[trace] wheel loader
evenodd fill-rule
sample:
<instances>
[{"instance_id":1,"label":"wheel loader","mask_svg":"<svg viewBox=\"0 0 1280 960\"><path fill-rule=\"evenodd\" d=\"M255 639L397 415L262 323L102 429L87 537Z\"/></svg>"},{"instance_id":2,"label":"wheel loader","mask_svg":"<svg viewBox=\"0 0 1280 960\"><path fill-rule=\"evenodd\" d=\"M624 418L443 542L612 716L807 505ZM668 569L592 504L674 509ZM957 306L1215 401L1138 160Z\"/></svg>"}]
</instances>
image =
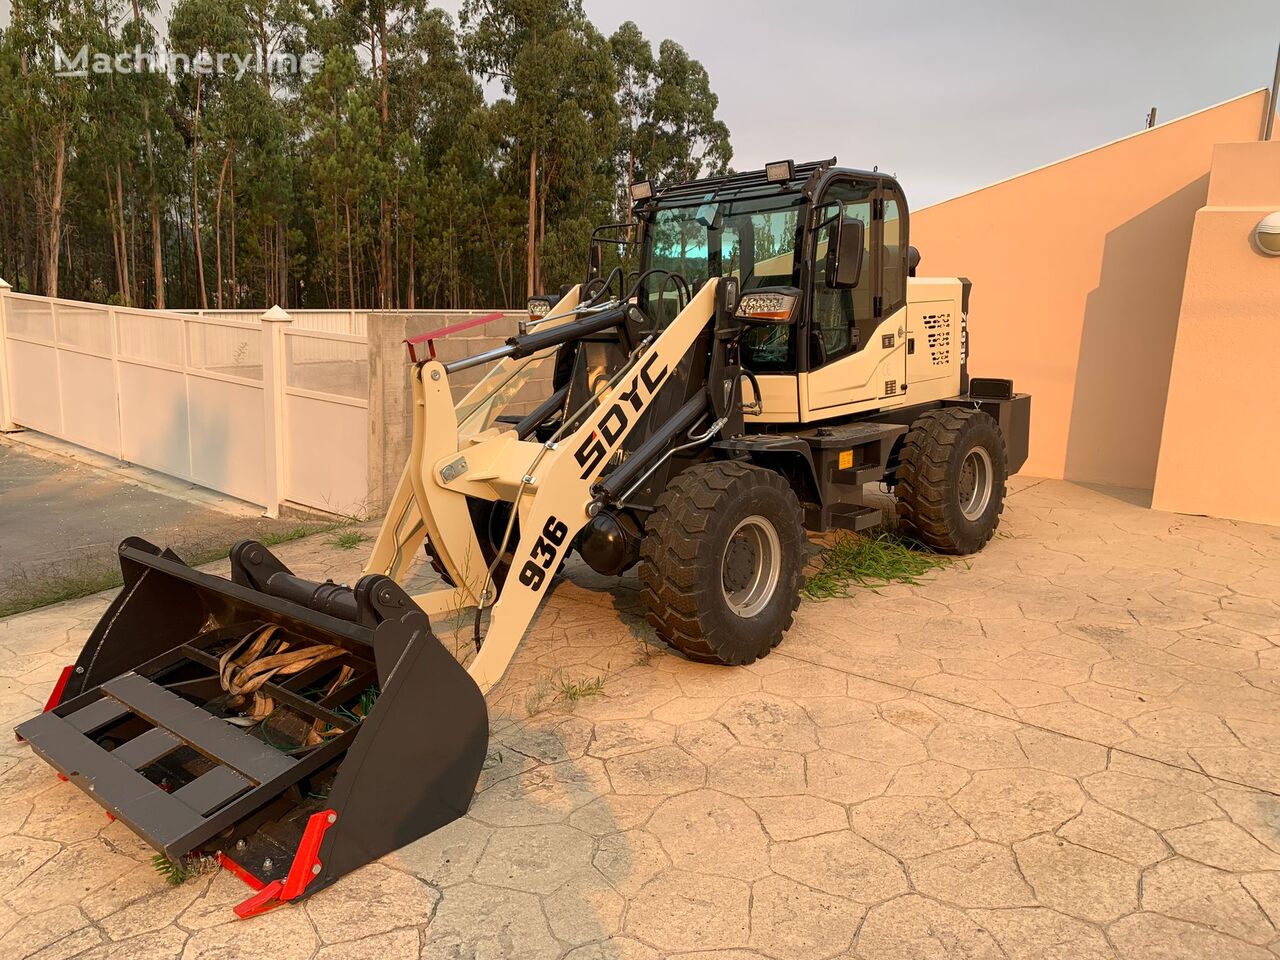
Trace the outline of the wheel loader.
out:
<instances>
[{"instance_id":1,"label":"wheel loader","mask_svg":"<svg viewBox=\"0 0 1280 960\"><path fill-rule=\"evenodd\" d=\"M999 523L1007 479L1026 458L1031 401L1007 380L969 377L968 280L918 277L905 197L892 176L837 167L832 158L665 186L634 185L632 220L594 232L585 281L530 301L528 318L501 348L448 364L434 358L438 332L409 343L413 415L412 450L363 576L354 586L300 579L258 542L244 541L232 550L229 581L189 567L170 551L130 537L118 548L125 584L39 714L16 731L55 768L168 859L213 855L256 890L236 911L245 917L312 894L357 868L465 814L487 754L487 701L571 551L601 575L620 575L637 566L650 621L663 641L692 660L737 666L767 655L789 629L802 590L809 533L871 528L884 518L863 492L874 481L892 490L901 528L932 551L968 555L986 544ZM475 651L462 661L433 635L430 619L474 610ZM550 371L551 391L527 414L509 414L510 401L537 371ZM422 549L441 576L438 588L413 596L403 587ZM489 368L477 385L455 404L450 376L483 364ZM604 272L605 255L619 255L619 266Z\"/></svg>"}]
</instances>

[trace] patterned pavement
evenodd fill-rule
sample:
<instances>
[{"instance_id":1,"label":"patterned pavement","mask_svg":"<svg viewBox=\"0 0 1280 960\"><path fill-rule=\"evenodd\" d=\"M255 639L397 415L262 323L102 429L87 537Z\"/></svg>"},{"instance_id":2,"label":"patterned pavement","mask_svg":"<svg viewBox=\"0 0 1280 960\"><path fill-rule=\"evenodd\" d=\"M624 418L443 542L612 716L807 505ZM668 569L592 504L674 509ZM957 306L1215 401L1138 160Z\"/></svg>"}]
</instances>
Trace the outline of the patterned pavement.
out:
<instances>
[{"instance_id":1,"label":"patterned pavement","mask_svg":"<svg viewBox=\"0 0 1280 960\"><path fill-rule=\"evenodd\" d=\"M328 960L423 958L783 960L945 958L1266 958L1280 955L1280 529L1150 512L1122 492L1016 478L1000 534L981 555L932 575L926 581L803 606L780 649L750 668L693 665L657 645L642 618L634 576L612 586L578 564L550 598L492 703L491 757L470 815L297 905L241 922L229 910L248 890L225 872L168 888L148 863L152 852L18 744L0 744L0 957ZM72 660L107 602L99 596L0 622L0 723L10 727L39 709L62 664ZM364 557L314 538L279 550L301 575L350 579Z\"/></svg>"}]
</instances>

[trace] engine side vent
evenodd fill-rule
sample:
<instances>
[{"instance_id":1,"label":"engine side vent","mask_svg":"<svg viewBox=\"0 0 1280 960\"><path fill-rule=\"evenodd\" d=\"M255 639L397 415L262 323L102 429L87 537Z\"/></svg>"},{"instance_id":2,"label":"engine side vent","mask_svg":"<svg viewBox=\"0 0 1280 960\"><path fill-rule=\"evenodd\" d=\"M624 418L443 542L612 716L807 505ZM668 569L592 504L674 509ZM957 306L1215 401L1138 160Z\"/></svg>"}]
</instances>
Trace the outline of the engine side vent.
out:
<instances>
[{"instance_id":1,"label":"engine side vent","mask_svg":"<svg viewBox=\"0 0 1280 960\"><path fill-rule=\"evenodd\" d=\"M951 352L951 312L924 315L921 319L922 325L926 333L926 340L932 366L945 366L950 362Z\"/></svg>"},{"instance_id":2,"label":"engine side vent","mask_svg":"<svg viewBox=\"0 0 1280 960\"><path fill-rule=\"evenodd\" d=\"M896 380L886 380L884 388L884 396L893 396L897 394L897 384Z\"/></svg>"}]
</instances>

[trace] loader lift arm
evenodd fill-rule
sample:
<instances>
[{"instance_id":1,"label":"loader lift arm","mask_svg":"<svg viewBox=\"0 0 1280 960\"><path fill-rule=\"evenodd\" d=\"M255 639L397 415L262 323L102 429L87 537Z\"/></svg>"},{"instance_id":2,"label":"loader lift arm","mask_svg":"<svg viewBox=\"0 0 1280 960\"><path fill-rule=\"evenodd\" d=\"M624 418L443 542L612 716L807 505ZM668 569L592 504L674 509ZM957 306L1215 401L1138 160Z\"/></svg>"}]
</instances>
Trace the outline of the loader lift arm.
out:
<instances>
[{"instance_id":1,"label":"loader lift arm","mask_svg":"<svg viewBox=\"0 0 1280 960\"><path fill-rule=\"evenodd\" d=\"M414 372L414 448L407 474L411 492L402 485L367 569L397 575L427 533L439 560L456 584L412 598L426 613L435 614L470 606L492 608L488 629L468 671L484 693L500 681L572 541L592 517L591 508L610 493L597 489L597 481L670 376L715 316L725 288L716 279L706 283L679 315L657 336L643 340L582 417L569 417L560 434L542 444L521 438L513 430L461 440L448 385L449 367L437 361L419 363ZM520 537L511 555L509 575L495 602L491 598L492 587L466 504L468 497L511 502L519 519ZM508 357L526 356L618 325L637 308L625 304L611 311L510 340ZM662 453L665 443L653 443L627 461L632 473ZM692 401L678 423L686 427L707 409L706 392L699 403ZM421 527L406 529L405 518L421 518Z\"/></svg>"}]
</instances>

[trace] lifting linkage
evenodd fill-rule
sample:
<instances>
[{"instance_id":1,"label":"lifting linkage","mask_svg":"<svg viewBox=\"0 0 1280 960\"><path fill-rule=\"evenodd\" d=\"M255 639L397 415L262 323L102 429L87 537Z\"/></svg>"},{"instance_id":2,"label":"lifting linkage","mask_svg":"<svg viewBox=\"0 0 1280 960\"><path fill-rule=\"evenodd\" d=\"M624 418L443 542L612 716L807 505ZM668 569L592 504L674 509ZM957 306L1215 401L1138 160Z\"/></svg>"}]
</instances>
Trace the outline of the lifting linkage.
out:
<instances>
[{"instance_id":1,"label":"lifting linkage","mask_svg":"<svg viewBox=\"0 0 1280 960\"><path fill-rule=\"evenodd\" d=\"M665 382L711 321L724 313L722 292L732 286L711 278L661 333L640 343L584 416L565 416L570 431L544 442L519 439L517 431L495 431L460 439L446 365L434 360L418 364L413 382L414 428L410 460L366 570L402 579L415 552L429 535L434 554L455 585L412 597L420 608L432 615L473 607L492 608L481 648L467 669L481 691L487 693L501 679L569 547L606 495L598 480ZM510 555L510 572L497 598L467 507L468 496L514 503L520 535ZM618 321L617 317L569 321L534 340L508 344L514 357L573 340Z\"/></svg>"},{"instance_id":2,"label":"lifting linkage","mask_svg":"<svg viewBox=\"0 0 1280 960\"><path fill-rule=\"evenodd\" d=\"M413 449L363 577L353 587L295 577L265 546L248 540L232 549L230 581L189 567L171 552L132 537L119 546L124 584L41 715L20 725L17 732L50 764L166 857L214 856L259 891L236 909L244 917L310 895L351 871L463 816L469 805L489 747L486 694L502 678L560 563L597 505L615 496L598 481L638 420L714 317L728 317L724 292L734 284L709 280L665 329L640 341L619 373L546 443L533 442L512 429L459 429L467 410L493 401L471 395L454 409L447 366L434 360L414 364ZM576 287L558 304L555 322L514 339L497 372L616 320L626 302L602 310L577 304ZM468 497L510 502L520 523L509 573L497 595L468 511ZM473 607L491 610L483 644L466 668L433 634L429 617ZM454 585L411 598L400 585L425 537ZM698 421L697 404L686 404L676 421L682 426ZM707 389L704 402L710 416L725 401Z\"/></svg>"}]
</instances>

